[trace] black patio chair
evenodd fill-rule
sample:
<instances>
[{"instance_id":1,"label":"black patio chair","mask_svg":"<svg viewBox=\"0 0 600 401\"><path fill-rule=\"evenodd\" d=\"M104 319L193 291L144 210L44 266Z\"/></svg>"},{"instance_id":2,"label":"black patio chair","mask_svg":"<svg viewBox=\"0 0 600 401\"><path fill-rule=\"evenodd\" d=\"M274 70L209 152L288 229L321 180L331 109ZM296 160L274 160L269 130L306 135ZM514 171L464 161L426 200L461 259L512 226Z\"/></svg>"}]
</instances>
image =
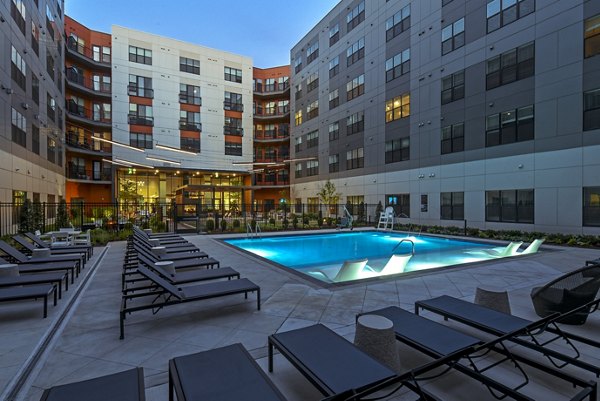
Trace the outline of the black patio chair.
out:
<instances>
[{"instance_id":1,"label":"black patio chair","mask_svg":"<svg viewBox=\"0 0 600 401\"><path fill-rule=\"evenodd\" d=\"M600 258L596 258L598 259L588 260L585 262L586 266L593 265L600 265Z\"/></svg>"},{"instance_id":2,"label":"black patio chair","mask_svg":"<svg viewBox=\"0 0 600 401\"><path fill-rule=\"evenodd\" d=\"M544 317L554 313L564 314L592 301L595 299L600 288L600 265L589 265L565 274L550 282L542 287L532 288L531 297L537 316ZM580 312L571 314L560 320L561 324L581 325L585 323L591 310L581 310Z\"/></svg>"},{"instance_id":3,"label":"black patio chair","mask_svg":"<svg viewBox=\"0 0 600 401\"><path fill-rule=\"evenodd\" d=\"M61 261L57 262L33 263L18 263L19 273L27 275L30 274L37 274L51 272L59 272L61 271L70 274L70 279L71 283L74 283L74 279L77 274L76 263L67 261ZM2 258L0 258L0 264L5 264L10 263ZM66 290L68 290L68 280L67 282Z\"/></svg>"},{"instance_id":4,"label":"black patio chair","mask_svg":"<svg viewBox=\"0 0 600 401\"><path fill-rule=\"evenodd\" d=\"M63 271L64 272L52 272L40 274L28 274L14 277L10 276L6 277L0 277L0 288L23 286L42 284L51 284L56 286L58 291L58 298L62 299L62 283L65 282L65 291L68 291L68 273Z\"/></svg>"},{"instance_id":5,"label":"black patio chair","mask_svg":"<svg viewBox=\"0 0 600 401\"><path fill-rule=\"evenodd\" d=\"M39 264L51 262L71 262L76 263L77 272L78 274L83 266L81 257L76 255L56 255L48 257L31 258L21 252L4 241L0 239L0 249L8 258L13 260L17 263Z\"/></svg>"}]
</instances>

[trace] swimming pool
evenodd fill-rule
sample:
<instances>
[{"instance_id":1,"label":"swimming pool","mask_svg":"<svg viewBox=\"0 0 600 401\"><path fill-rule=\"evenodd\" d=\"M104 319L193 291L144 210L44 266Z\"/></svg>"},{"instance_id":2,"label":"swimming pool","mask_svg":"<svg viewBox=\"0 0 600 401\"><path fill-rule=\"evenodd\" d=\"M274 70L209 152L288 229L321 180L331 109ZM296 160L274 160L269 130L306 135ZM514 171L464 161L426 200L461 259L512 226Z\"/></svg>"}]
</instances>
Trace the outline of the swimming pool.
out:
<instances>
[{"instance_id":1,"label":"swimming pool","mask_svg":"<svg viewBox=\"0 0 600 401\"><path fill-rule=\"evenodd\" d=\"M338 275L344 262L349 260L368 259L367 266L356 274L351 276L350 280L436 268L498 258L504 248L478 242L421 235L416 237L401 233L364 231L356 232L284 236L224 240L224 242L254 254L299 273L305 274L325 282L347 281ZM407 255L394 261L390 259L392 254Z\"/></svg>"}]
</instances>

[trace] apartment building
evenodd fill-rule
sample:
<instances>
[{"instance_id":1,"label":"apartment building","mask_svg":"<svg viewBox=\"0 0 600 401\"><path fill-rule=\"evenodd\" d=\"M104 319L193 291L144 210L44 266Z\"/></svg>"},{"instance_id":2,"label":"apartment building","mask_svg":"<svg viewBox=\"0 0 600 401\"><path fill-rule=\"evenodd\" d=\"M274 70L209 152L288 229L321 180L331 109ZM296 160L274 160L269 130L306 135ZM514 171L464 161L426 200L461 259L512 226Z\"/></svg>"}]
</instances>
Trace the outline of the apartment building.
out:
<instances>
[{"instance_id":1,"label":"apartment building","mask_svg":"<svg viewBox=\"0 0 600 401\"><path fill-rule=\"evenodd\" d=\"M330 179L342 195L341 202L392 205L401 221L422 224L463 226L465 219L469 227L591 234L600 234L600 39L600 2L581 0L491 0L483 1L449 0L387 1L343 0L291 49L291 112L294 116L291 129L292 158L300 161L292 164L291 195L297 202L318 204L317 191Z\"/></svg>"},{"instance_id":2,"label":"apartment building","mask_svg":"<svg viewBox=\"0 0 600 401\"><path fill-rule=\"evenodd\" d=\"M54 203L64 196L64 110L63 105L64 93L62 67L64 63L63 0L9 0L0 3L0 31L2 56L0 60L0 161L0 202L21 203L27 198L33 201Z\"/></svg>"},{"instance_id":3,"label":"apartment building","mask_svg":"<svg viewBox=\"0 0 600 401\"><path fill-rule=\"evenodd\" d=\"M289 163L290 155L289 151L290 141L289 129L290 115L290 87L289 83L290 67L288 65L263 69L254 67L254 151L253 198L257 209L272 210L278 205L289 200Z\"/></svg>"},{"instance_id":4,"label":"apartment building","mask_svg":"<svg viewBox=\"0 0 600 401\"><path fill-rule=\"evenodd\" d=\"M91 30L66 15L65 22L66 48L65 53L65 98L66 120L65 140L66 146L66 197L71 202L111 202L113 198L112 177L112 144L108 141L112 140L111 100L111 34Z\"/></svg>"}]
</instances>

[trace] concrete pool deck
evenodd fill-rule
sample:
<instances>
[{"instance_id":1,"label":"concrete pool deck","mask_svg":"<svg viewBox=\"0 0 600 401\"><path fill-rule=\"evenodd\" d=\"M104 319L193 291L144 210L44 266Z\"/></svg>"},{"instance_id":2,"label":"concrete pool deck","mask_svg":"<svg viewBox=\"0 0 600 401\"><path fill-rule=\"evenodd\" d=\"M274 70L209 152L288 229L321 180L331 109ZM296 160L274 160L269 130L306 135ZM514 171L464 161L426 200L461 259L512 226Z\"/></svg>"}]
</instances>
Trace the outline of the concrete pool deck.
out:
<instances>
[{"instance_id":1,"label":"concrete pool deck","mask_svg":"<svg viewBox=\"0 0 600 401\"><path fill-rule=\"evenodd\" d=\"M261 287L263 304L260 311L256 310L255 296L251 294L248 300L239 295L174 306L160 310L155 316L149 310L129 316L125 322L125 340L119 340L120 281L125 242L110 243L104 254L97 248L93 261L98 266L87 268L56 308L50 307L48 319L42 319L39 303L0 304L2 339L0 343L0 398L15 386L17 378L50 327L57 325L56 336L48 344L38 363L33 364L14 400L38 401L44 388L112 373L138 366L144 367L147 401L168 400L167 379L168 359L237 342L242 343L266 371L267 335L320 322L349 339L353 340L355 314L393 305L412 310L415 301L444 294L472 300L478 285L505 287L509 292L513 314L536 320L529 295L532 287L542 285L565 272L581 267L586 260L600 257L598 250L544 246L538 254L405 278L356 284L337 288L326 289L220 243L216 236L187 236L188 240L220 261L222 266L231 266ZM278 355L275 360L275 371L269 376L290 401L319 400L323 397L288 361ZM444 394L444 400L461 400L466 394L479 400L493 399L484 387L455 372L429 384L435 394ZM570 387L545 377L526 391L537 399L561 399L556 394L571 391ZM569 330L596 338L600 328L600 313L595 313L584 326L569 327ZM400 346L402 366L407 368L426 362L427 358ZM585 348L586 360L600 366L600 350ZM392 400L415 399L404 389L385 399ZM57 321L71 299L73 306L61 322ZM449 325L468 331L459 324Z\"/></svg>"}]
</instances>

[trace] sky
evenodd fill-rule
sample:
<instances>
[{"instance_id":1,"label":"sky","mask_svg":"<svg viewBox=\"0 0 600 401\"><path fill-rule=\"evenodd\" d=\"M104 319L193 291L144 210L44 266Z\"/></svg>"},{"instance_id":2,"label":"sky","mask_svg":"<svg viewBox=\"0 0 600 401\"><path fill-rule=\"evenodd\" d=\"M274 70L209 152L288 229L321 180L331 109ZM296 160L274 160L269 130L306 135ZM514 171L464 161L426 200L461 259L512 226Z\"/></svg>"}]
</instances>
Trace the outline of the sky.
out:
<instances>
[{"instance_id":1,"label":"sky","mask_svg":"<svg viewBox=\"0 0 600 401\"><path fill-rule=\"evenodd\" d=\"M338 0L159 0L65 0L65 14L91 29L109 33L113 24L204 46L251 57L256 67L265 68L290 64L290 49L319 21L340 1Z\"/></svg>"}]
</instances>

